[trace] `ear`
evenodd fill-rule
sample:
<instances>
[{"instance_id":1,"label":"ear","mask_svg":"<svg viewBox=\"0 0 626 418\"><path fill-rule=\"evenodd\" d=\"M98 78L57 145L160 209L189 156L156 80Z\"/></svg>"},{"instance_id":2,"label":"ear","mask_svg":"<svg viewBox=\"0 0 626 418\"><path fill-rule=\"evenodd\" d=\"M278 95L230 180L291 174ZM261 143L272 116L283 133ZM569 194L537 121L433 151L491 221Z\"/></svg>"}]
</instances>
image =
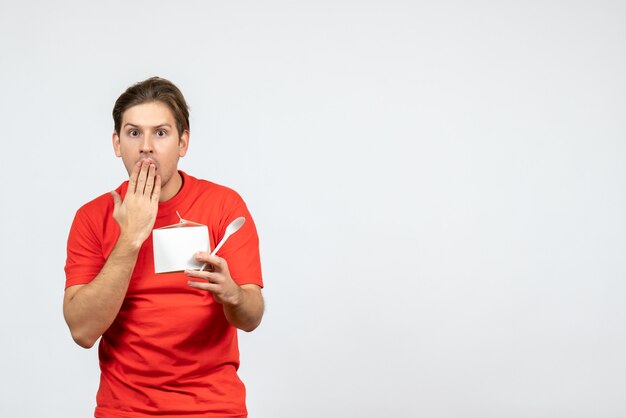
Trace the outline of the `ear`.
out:
<instances>
[{"instance_id":1,"label":"ear","mask_svg":"<svg viewBox=\"0 0 626 418\"><path fill-rule=\"evenodd\" d=\"M117 157L121 157L121 148L119 135L114 131L112 135L112 141L114 150Z\"/></svg>"},{"instance_id":2,"label":"ear","mask_svg":"<svg viewBox=\"0 0 626 418\"><path fill-rule=\"evenodd\" d=\"M189 143L190 133L187 129L180 135L179 142L179 157L183 157L185 156L188 149Z\"/></svg>"}]
</instances>

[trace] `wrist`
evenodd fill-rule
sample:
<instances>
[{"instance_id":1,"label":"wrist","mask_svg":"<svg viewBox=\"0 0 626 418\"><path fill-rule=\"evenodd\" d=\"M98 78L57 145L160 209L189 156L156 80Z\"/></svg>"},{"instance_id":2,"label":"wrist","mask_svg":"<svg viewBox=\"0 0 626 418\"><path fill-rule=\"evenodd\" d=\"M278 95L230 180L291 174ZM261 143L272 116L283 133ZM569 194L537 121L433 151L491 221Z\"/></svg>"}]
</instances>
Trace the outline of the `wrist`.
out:
<instances>
[{"instance_id":1,"label":"wrist","mask_svg":"<svg viewBox=\"0 0 626 418\"><path fill-rule=\"evenodd\" d=\"M244 304L245 294L244 290L240 287L240 286L236 285L234 294L224 303L224 304L228 306L228 308L236 310Z\"/></svg>"},{"instance_id":2,"label":"wrist","mask_svg":"<svg viewBox=\"0 0 626 418\"><path fill-rule=\"evenodd\" d=\"M122 232L118 238L116 246L120 247L120 249L132 254L133 253L138 253L142 246L145 239L141 239L136 237L131 236Z\"/></svg>"}]
</instances>

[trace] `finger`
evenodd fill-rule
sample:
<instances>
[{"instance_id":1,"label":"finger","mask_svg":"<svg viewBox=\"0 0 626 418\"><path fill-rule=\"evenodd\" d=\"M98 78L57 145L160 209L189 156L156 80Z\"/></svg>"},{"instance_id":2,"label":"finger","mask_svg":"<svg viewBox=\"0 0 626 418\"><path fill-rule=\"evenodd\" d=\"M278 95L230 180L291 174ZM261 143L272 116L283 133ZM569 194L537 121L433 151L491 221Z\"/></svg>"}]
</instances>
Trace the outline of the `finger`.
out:
<instances>
[{"instance_id":1,"label":"finger","mask_svg":"<svg viewBox=\"0 0 626 418\"><path fill-rule=\"evenodd\" d=\"M136 192L136 188L141 166L141 162L137 162L134 167L129 179L129 185L128 190L131 194Z\"/></svg>"},{"instance_id":2,"label":"finger","mask_svg":"<svg viewBox=\"0 0 626 418\"><path fill-rule=\"evenodd\" d=\"M214 293L218 291L219 291L219 286L209 283L205 283L191 280L187 282L188 286L195 288L200 289Z\"/></svg>"},{"instance_id":3,"label":"finger","mask_svg":"<svg viewBox=\"0 0 626 418\"><path fill-rule=\"evenodd\" d=\"M157 174L155 180L154 187L152 191L151 199L158 202L160 197L161 187L161 179L160 175Z\"/></svg>"},{"instance_id":4,"label":"finger","mask_svg":"<svg viewBox=\"0 0 626 418\"><path fill-rule=\"evenodd\" d=\"M214 267L211 265L207 263L203 263L200 269L200 271L205 271L212 272L214 271Z\"/></svg>"},{"instance_id":5,"label":"finger","mask_svg":"<svg viewBox=\"0 0 626 418\"><path fill-rule=\"evenodd\" d=\"M195 256L196 260L200 262L205 263L213 267L213 271L222 271L224 267L225 261L223 258L213 255L207 252L197 252Z\"/></svg>"},{"instance_id":6,"label":"finger","mask_svg":"<svg viewBox=\"0 0 626 418\"><path fill-rule=\"evenodd\" d=\"M214 269L213 265L207 262L203 261L207 257L210 255L208 252L198 252L203 255L198 257L197 254L193 254L196 259L196 261L203 263L202 264L200 271L207 271L211 272L215 270Z\"/></svg>"},{"instance_id":7,"label":"finger","mask_svg":"<svg viewBox=\"0 0 626 418\"><path fill-rule=\"evenodd\" d=\"M192 277L198 279L204 280L211 283L219 283L222 281L220 275L215 273L205 271L195 270L185 270L184 272L186 276Z\"/></svg>"},{"instance_id":8,"label":"finger","mask_svg":"<svg viewBox=\"0 0 626 418\"><path fill-rule=\"evenodd\" d=\"M145 188L145 195L147 195L151 197L155 181L156 171L156 167L154 164L150 164L148 170Z\"/></svg>"},{"instance_id":9,"label":"finger","mask_svg":"<svg viewBox=\"0 0 626 418\"><path fill-rule=\"evenodd\" d=\"M141 163L141 167L137 182L137 188L136 190L138 194L143 194L145 190L146 181L148 173L149 167L149 162L145 160L144 159Z\"/></svg>"}]
</instances>

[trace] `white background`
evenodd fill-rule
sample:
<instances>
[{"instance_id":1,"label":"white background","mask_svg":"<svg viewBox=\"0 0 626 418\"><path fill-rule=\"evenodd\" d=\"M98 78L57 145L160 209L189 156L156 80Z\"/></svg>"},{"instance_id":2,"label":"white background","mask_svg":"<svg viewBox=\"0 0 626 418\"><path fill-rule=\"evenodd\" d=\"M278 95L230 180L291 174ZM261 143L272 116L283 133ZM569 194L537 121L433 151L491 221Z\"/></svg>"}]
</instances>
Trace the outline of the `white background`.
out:
<instances>
[{"instance_id":1,"label":"white background","mask_svg":"<svg viewBox=\"0 0 626 418\"><path fill-rule=\"evenodd\" d=\"M2 1L0 15L1 260L0 323L0 417L86 417L92 415L99 374L96 349L83 350L72 342L61 312L67 232L77 207L120 184L126 178L123 164L113 155L111 110L116 97L132 83L154 75L170 78L181 88L191 107L191 147L180 167L191 174L233 187L245 198L259 228L268 309L260 329L241 336L242 367L251 418L384 417L626 417L626 216L626 3L619 1L146 1Z\"/></svg>"}]
</instances>

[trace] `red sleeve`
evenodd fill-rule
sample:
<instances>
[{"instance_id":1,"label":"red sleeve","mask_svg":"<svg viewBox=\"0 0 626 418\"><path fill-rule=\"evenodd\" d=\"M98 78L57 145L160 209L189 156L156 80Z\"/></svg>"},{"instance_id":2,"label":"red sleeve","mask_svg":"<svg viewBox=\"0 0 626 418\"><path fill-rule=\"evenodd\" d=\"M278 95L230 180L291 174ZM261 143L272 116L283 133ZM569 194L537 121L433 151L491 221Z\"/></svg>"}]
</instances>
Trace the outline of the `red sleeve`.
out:
<instances>
[{"instance_id":1,"label":"red sleeve","mask_svg":"<svg viewBox=\"0 0 626 418\"><path fill-rule=\"evenodd\" d=\"M263 282L261 268L259 246L259 240L255 224L249 211L243 199L236 192L229 198L225 208L225 212L219 227L219 233L217 237L216 244L221 239L229 223L240 216L244 216L246 220L242 227L235 233L230 236L218 253L218 255L227 261L231 276L239 285L246 284L255 284L263 288Z\"/></svg>"},{"instance_id":2,"label":"red sleeve","mask_svg":"<svg viewBox=\"0 0 626 418\"><path fill-rule=\"evenodd\" d=\"M67 245L67 256L65 268L66 278L66 283L65 288L75 285L89 283L101 270L106 260L103 255L102 250L101 238L98 237L93 223L87 214L85 208L80 208L76 214L70 230Z\"/></svg>"}]
</instances>

